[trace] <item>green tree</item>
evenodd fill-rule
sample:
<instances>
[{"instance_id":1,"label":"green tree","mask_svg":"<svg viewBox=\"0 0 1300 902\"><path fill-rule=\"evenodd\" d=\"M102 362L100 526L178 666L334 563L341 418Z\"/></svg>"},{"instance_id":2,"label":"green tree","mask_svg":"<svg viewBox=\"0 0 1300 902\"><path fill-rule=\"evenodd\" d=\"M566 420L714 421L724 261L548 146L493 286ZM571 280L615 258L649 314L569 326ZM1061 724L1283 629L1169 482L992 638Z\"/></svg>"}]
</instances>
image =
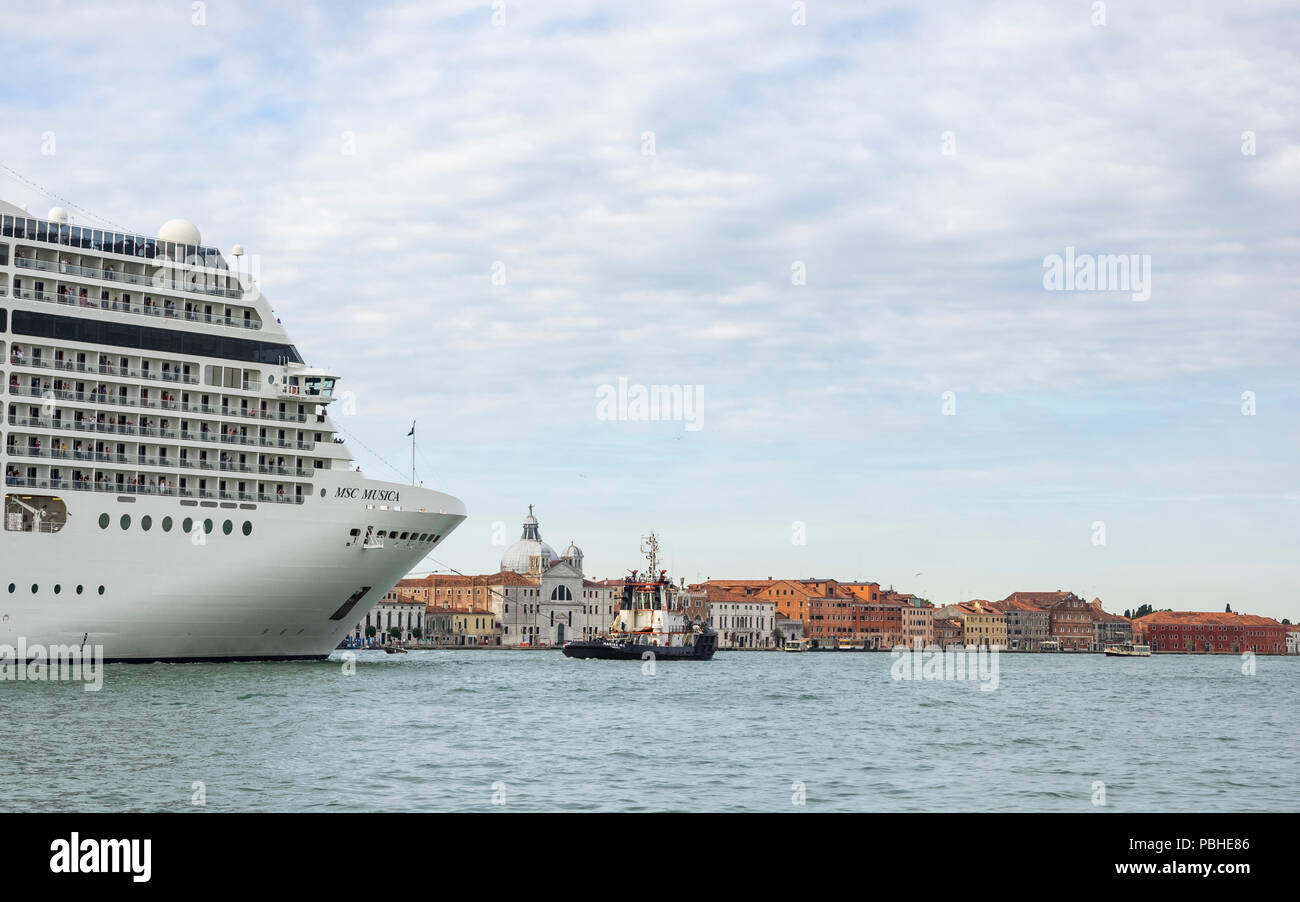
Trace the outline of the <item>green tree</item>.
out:
<instances>
[{"instance_id":1,"label":"green tree","mask_svg":"<svg viewBox=\"0 0 1300 902\"><path fill-rule=\"evenodd\" d=\"M402 629L398 626L393 626L388 631L390 636L395 639L400 639L402 634Z\"/></svg>"},{"instance_id":2,"label":"green tree","mask_svg":"<svg viewBox=\"0 0 1300 902\"><path fill-rule=\"evenodd\" d=\"M422 630L419 628L413 628L411 631L412 638L418 641L422 638Z\"/></svg>"},{"instance_id":3,"label":"green tree","mask_svg":"<svg viewBox=\"0 0 1300 902\"><path fill-rule=\"evenodd\" d=\"M372 625L368 625L365 629L365 634L367 638L373 638L377 632L376 627Z\"/></svg>"}]
</instances>

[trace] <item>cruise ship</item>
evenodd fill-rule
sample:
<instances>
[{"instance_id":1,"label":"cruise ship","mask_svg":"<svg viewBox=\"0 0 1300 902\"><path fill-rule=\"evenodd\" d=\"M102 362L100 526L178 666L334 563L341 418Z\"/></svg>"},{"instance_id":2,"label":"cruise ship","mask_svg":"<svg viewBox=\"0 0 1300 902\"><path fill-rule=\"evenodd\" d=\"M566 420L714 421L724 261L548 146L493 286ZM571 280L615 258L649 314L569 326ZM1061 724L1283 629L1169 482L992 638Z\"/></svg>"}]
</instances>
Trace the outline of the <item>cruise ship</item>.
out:
<instances>
[{"instance_id":1,"label":"cruise ship","mask_svg":"<svg viewBox=\"0 0 1300 902\"><path fill-rule=\"evenodd\" d=\"M467 516L463 504L448 493L364 478L337 432L328 407L340 397L338 374L306 364L252 278L241 272L242 247L231 247L234 271L188 220L171 220L153 237L77 225L62 206L38 220L21 207L0 200L0 334L6 373L4 530L0 550L0 645L100 646L109 661L314 659L325 657L388 590Z\"/></svg>"}]
</instances>

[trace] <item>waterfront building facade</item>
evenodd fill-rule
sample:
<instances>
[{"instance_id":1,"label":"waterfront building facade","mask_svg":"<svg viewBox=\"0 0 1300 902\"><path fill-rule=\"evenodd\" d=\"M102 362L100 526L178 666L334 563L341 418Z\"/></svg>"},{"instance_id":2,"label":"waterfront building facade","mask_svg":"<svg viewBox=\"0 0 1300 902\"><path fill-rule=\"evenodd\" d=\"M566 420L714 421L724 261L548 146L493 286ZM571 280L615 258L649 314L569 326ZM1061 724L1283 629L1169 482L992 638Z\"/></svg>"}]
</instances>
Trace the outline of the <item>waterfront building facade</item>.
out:
<instances>
[{"instance_id":1,"label":"waterfront building facade","mask_svg":"<svg viewBox=\"0 0 1300 902\"><path fill-rule=\"evenodd\" d=\"M759 649L776 647L778 641L774 635L776 620L776 607L774 603L765 599L728 592L717 587L705 587L709 612L709 624L718 632L720 649Z\"/></svg>"},{"instance_id":2,"label":"waterfront building facade","mask_svg":"<svg viewBox=\"0 0 1300 902\"><path fill-rule=\"evenodd\" d=\"M945 649L956 646L964 646L964 632L962 619L958 617L949 617L942 614L943 608L936 610L933 625L935 646Z\"/></svg>"},{"instance_id":3,"label":"waterfront building facade","mask_svg":"<svg viewBox=\"0 0 1300 902\"><path fill-rule=\"evenodd\" d=\"M1050 612L1027 601L1017 600L1005 600L996 604L1003 612L1007 621L1008 650L1039 652L1043 643L1051 638L1050 619Z\"/></svg>"},{"instance_id":4,"label":"waterfront building facade","mask_svg":"<svg viewBox=\"0 0 1300 902\"><path fill-rule=\"evenodd\" d=\"M561 647L566 640L594 638L607 633L618 610L622 580L589 581L583 576L584 553L572 542L562 553L557 553L541 539L539 524L530 505L520 540L505 551L497 574L484 575L434 574L423 578L402 580L396 589L426 603L429 614L445 611L491 611L499 628L499 644L512 647Z\"/></svg>"},{"instance_id":5,"label":"waterfront building facade","mask_svg":"<svg viewBox=\"0 0 1300 902\"><path fill-rule=\"evenodd\" d=\"M803 640L803 622L786 616L778 612L774 614L775 631L777 635L777 646L782 647L790 642Z\"/></svg>"},{"instance_id":6,"label":"waterfront building facade","mask_svg":"<svg viewBox=\"0 0 1300 902\"><path fill-rule=\"evenodd\" d=\"M439 647L489 647L502 645L500 624L492 610L488 609L456 610L452 609L433 609L427 616L428 632L425 640Z\"/></svg>"},{"instance_id":7,"label":"waterfront building facade","mask_svg":"<svg viewBox=\"0 0 1300 902\"><path fill-rule=\"evenodd\" d=\"M902 625L901 643L914 648L918 641L923 648L932 646L935 641L933 626L934 614L934 607L914 599L901 607Z\"/></svg>"},{"instance_id":8,"label":"waterfront building facade","mask_svg":"<svg viewBox=\"0 0 1300 902\"><path fill-rule=\"evenodd\" d=\"M1093 650L1094 635L1092 610L1088 603L1073 593L1069 593L1050 607L1050 620L1051 638L1057 642L1060 649Z\"/></svg>"},{"instance_id":9,"label":"waterfront building facade","mask_svg":"<svg viewBox=\"0 0 1300 902\"><path fill-rule=\"evenodd\" d=\"M1287 627L1272 618L1231 612L1159 611L1133 621L1135 634L1143 637L1144 644L1150 645L1153 653L1224 653L1237 654L1249 651L1258 654L1286 654Z\"/></svg>"},{"instance_id":10,"label":"waterfront building facade","mask_svg":"<svg viewBox=\"0 0 1300 902\"><path fill-rule=\"evenodd\" d=\"M971 645L1003 649L1007 649L1007 620L1005 614L990 602L980 599L942 607L935 610L934 614L935 618L958 618L962 624L962 633L961 642L965 645Z\"/></svg>"},{"instance_id":11,"label":"waterfront building facade","mask_svg":"<svg viewBox=\"0 0 1300 902\"><path fill-rule=\"evenodd\" d=\"M1093 650L1103 650L1110 645L1133 642L1132 622L1127 618L1104 611L1099 598L1095 598L1090 604L1094 631Z\"/></svg>"},{"instance_id":12,"label":"waterfront building facade","mask_svg":"<svg viewBox=\"0 0 1300 902\"><path fill-rule=\"evenodd\" d=\"M395 628L401 631L398 639L404 644L416 641L424 634L426 615L425 606L417 600L404 596L396 588L386 593L354 628L350 636L350 644L368 645L372 644L383 645L394 643L394 638L390 631ZM374 636L367 636L367 628L374 626Z\"/></svg>"}]
</instances>

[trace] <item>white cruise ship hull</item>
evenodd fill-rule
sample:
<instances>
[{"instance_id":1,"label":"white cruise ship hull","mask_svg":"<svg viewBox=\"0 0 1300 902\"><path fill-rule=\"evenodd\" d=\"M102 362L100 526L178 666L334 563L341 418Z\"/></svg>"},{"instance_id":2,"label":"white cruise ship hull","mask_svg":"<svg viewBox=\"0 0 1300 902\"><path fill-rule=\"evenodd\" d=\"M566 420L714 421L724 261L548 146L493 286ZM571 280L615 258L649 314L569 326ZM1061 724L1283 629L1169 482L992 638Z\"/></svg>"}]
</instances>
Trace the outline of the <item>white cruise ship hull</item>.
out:
<instances>
[{"instance_id":1,"label":"white cruise ship hull","mask_svg":"<svg viewBox=\"0 0 1300 902\"><path fill-rule=\"evenodd\" d=\"M318 659L327 656L394 584L445 538L467 515L460 500L429 489L364 480L359 473L329 469L318 474L312 495L299 504L213 502L185 506L175 497L78 491L56 492L68 505L67 525L55 533L0 530L0 645L101 645L106 661L164 661ZM367 542L366 534L428 535L424 542L389 538ZM194 518L197 536L181 529L184 518ZM200 529L206 518L214 521L211 534ZM165 517L173 518L170 533L160 527ZM146 515L153 521L148 532L140 527ZM108 528L100 527L101 514L109 515Z\"/></svg>"}]
</instances>

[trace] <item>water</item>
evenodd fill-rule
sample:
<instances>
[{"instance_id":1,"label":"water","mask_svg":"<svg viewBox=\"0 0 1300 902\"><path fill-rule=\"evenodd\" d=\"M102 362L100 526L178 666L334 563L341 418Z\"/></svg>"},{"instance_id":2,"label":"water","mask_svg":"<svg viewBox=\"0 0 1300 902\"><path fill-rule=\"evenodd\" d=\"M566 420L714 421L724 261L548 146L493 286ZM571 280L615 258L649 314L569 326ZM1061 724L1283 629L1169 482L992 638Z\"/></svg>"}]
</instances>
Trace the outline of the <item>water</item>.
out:
<instances>
[{"instance_id":1,"label":"water","mask_svg":"<svg viewBox=\"0 0 1300 902\"><path fill-rule=\"evenodd\" d=\"M1121 661L1094 655L1001 655L998 689L980 692L977 682L894 682L891 655L878 653L721 653L710 663L660 664L652 677L637 662L573 662L554 652L426 651L400 656L361 652L353 676L340 663L108 666L103 691L88 694L77 684L0 682L0 709L6 726L0 761L0 810L193 811L194 782L203 782L207 810L300 811L508 810L909 811L1191 811L1300 810L1300 728L1297 723L1300 658L1257 658L1255 675L1242 675L1240 658L1173 656ZM1104 781L1106 809L1094 807L1094 781Z\"/></svg>"}]
</instances>

